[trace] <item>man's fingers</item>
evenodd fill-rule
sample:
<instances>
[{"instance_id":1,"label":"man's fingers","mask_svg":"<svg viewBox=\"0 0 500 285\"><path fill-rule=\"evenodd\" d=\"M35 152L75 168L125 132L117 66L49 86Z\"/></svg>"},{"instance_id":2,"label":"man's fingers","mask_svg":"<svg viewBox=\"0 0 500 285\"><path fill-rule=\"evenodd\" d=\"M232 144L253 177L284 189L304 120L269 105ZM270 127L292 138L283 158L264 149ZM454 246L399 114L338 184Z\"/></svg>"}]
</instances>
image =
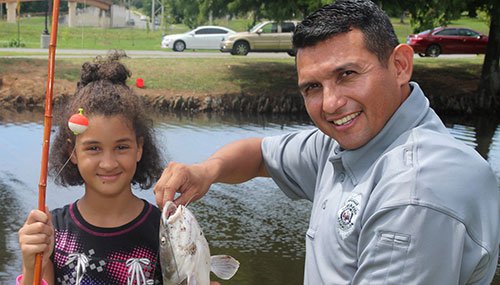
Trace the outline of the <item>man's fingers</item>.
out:
<instances>
[{"instance_id":1,"label":"man's fingers","mask_svg":"<svg viewBox=\"0 0 500 285\"><path fill-rule=\"evenodd\" d=\"M154 190L155 192L155 197L157 205L161 208L166 201L173 201L176 192L180 192L180 189L185 181L186 181L184 172L176 175L172 175L174 166L171 162L164 173L163 173Z\"/></svg>"},{"instance_id":2,"label":"man's fingers","mask_svg":"<svg viewBox=\"0 0 500 285\"><path fill-rule=\"evenodd\" d=\"M195 201L201 198L196 195L196 191L193 189L188 189L188 190L178 197L173 201L176 205L186 205Z\"/></svg>"},{"instance_id":3,"label":"man's fingers","mask_svg":"<svg viewBox=\"0 0 500 285\"><path fill-rule=\"evenodd\" d=\"M170 187L162 187L157 191L155 193L155 197L156 203L160 209L162 208L166 201L172 201L174 197L176 192L174 188L172 191Z\"/></svg>"},{"instance_id":4,"label":"man's fingers","mask_svg":"<svg viewBox=\"0 0 500 285\"><path fill-rule=\"evenodd\" d=\"M156 185L154 189L156 203L161 209L166 201L174 201L174 203L178 205L182 204L185 205L200 198L208 190L203 190L204 185L200 185L204 181L199 179L200 170L192 166L188 166L180 163L170 162ZM174 200L176 192L182 194Z\"/></svg>"},{"instance_id":5,"label":"man's fingers","mask_svg":"<svg viewBox=\"0 0 500 285\"><path fill-rule=\"evenodd\" d=\"M165 188L165 187L168 183L169 180L172 175L169 169L168 165L163 172L159 180L158 180L156 185L154 186L153 191L155 196L155 200L158 207L162 208L164 203L170 194L164 192L168 192ZM172 198L173 200L173 194L172 196L171 200ZM167 195L167 197L164 196ZM175 196L175 191L174 194Z\"/></svg>"}]
</instances>

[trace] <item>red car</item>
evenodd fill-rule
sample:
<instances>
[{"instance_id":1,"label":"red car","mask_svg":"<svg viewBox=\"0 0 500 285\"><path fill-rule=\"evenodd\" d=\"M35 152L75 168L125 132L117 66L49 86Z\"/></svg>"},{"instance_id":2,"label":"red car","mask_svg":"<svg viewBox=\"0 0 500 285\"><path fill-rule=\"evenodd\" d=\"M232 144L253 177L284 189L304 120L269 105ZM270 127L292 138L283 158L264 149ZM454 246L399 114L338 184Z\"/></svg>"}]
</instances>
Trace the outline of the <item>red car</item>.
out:
<instances>
[{"instance_id":1,"label":"red car","mask_svg":"<svg viewBox=\"0 0 500 285\"><path fill-rule=\"evenodd\" d=\"M412 34L407 37L407 43L413 48L414 52L422 56L438 57L441 54L485 54L488 41L488 36L473 30L467 28L451 27L441 27L430 30L427 30L417 34Z\"/></svg>"}]
</instances>

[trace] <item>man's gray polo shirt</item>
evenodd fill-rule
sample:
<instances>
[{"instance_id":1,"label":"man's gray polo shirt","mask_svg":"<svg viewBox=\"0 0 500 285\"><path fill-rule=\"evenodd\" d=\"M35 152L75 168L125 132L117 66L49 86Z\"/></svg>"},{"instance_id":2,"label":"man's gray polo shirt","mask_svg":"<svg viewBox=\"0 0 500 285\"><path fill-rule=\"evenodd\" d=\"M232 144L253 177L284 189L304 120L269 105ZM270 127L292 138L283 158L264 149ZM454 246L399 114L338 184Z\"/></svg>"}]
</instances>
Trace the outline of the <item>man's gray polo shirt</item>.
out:
<instances>
[{"instance_id":1,"label":"man's gray polo shirt","mask_svg":"<svg viewBox=\"0 0 500 285\"><path fill-rule=\"evenodd\" d=\"M452 137L433 110L417 84L411 82L413 90L411 94L376 137L359 149L349 151L340 149L337 143L317 129L263 139L262 149L267 169L280 188L291 198L303 198L314 201L306 241L305 284L488 284L495 272L498 257L500 213L498 183L488 164L475 150Z\"/></svg>"}]
</instances>

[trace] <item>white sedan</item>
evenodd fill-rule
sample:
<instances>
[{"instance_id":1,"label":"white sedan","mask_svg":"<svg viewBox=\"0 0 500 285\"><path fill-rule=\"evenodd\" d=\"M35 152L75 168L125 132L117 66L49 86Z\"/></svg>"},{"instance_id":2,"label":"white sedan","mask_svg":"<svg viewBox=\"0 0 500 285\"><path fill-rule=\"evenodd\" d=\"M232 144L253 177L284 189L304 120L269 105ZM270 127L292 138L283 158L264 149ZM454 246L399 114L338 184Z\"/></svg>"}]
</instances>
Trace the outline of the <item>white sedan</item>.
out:
<instances>
[{"instance_id":1,"label":"white sedan","mask_svg":"<svg viewBox=\"0 0 500 285\"><path fill-rule=\"evenodd\" d=\"M162 48L171 48L175 51L181 52L186 49L220 49L220 43L227 38L227 36L235 33L235 31L224 27L216 26L200 26L188 32L181 34L176 34L168 35L164 36L161 45Z\"/></svg>"}]
</instances>

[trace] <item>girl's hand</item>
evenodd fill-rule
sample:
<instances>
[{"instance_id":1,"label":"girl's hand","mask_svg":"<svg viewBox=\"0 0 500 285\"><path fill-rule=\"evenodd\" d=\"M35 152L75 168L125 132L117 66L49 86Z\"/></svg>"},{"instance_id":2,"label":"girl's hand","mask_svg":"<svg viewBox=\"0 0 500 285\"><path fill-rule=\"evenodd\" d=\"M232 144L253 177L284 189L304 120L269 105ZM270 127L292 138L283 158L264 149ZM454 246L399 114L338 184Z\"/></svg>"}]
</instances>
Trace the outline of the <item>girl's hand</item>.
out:
<instances>
[{"instance_id":1,"label":"girl's hand","mask_svg":"<svg viewBox=\"0 0 500 285\"><path fill-rule=\"evenodd\" d=\"M37 253L43 253L43 259L42 266L45 266L48 262L54 247L54 229L49 211L46 208L46 213L39 210L35 210L31 211L25 223L19 231L18 233L19 237L19 245L21 250L23 262L23 273L25 278L28 275L33 275L35 266L35 257Z\"/></svg>"}]
</instances>

